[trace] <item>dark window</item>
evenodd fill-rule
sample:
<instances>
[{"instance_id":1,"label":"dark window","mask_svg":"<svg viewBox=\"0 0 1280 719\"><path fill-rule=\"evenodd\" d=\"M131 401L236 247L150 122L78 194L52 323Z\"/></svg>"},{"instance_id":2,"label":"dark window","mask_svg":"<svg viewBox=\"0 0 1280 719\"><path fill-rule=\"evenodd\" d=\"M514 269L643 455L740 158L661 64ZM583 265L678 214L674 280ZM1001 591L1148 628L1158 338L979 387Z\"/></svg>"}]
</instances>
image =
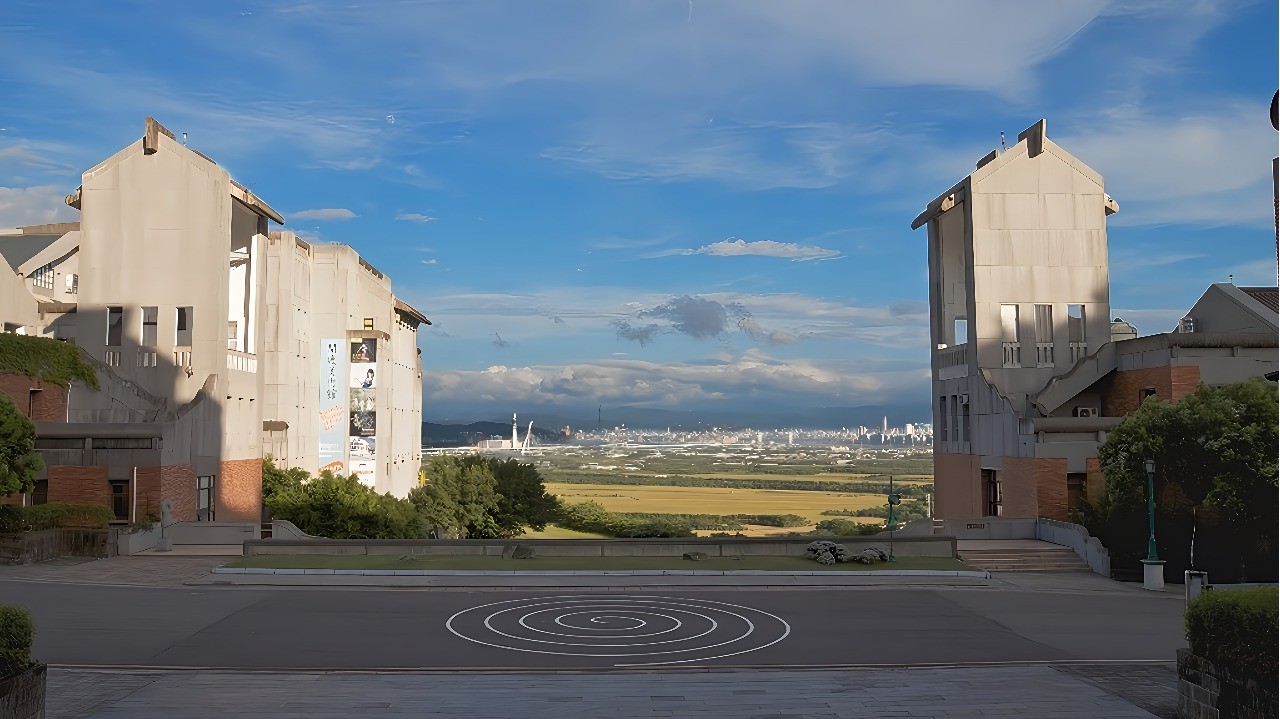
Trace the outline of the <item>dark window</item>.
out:
<instances>
[{"instance_id":1,"label":"dark window","mask_svg":"<svg viewBox=\"0 0 1280 719\"><path fill-rule=\"evenodd\" d=\"M1002 512L1002 494L997 470L986 469L981 470L982 478L986 500L986 516L1001 516Z\"/></svg>"},{"instance_id":2,"label":"dark window","mask_svg":"<svg viewBox=\"0 0 1280 719\"><path fill-rule=\"evenodd\" d=\"M939 440L944 442L949 440L948 426L949 428L948 403L946 395L939 398L939 409L937 419L938 426L937 431Z\"/></svg>"},{"instance_id":3,"label":"dark window","mask_svg":"<svg viewBox=\"0 0 1280 719\"><path fill-rule=\"evenodd\" d=\"M85 442L84 438L57 438L37 437L35 441L35 449L60 450L80 450L85 448Z\"/></svg>"},{"instance_id":4,"label":"dark window","mask_svg":"<svg viewBox=\"0 0 1280 719\"><path fill-rule=\"evenodd\" d=\"M48 479L44 480L37 480L32 494L32 504L46 504L48 501Z\"/></svg>"},{"instance_id":5,"label":"dark window","mask_svg":"<svg viewBox=\"0 0 1280 719\"><path fill-rule=\"evenodd\" d=\"M127 481L110 481L111 493L111 507L116 520L125 521L129 521L129 493Z\"/></svg>"},{"instance_id":6,"label":"dark window","mask_svg":"<svg viewBox=\"0 0 1280 719\"><path fill-rule=\"evenodd\" d=\"M1141 404L1146 398L1151 397L1157 397L1157 390L1153 387L1144 387L1140 392L1139 403Z\"/></svg>"},{"instance_id":7,"label":"dark window","mask_svg":"<svg viewBox=\"0 0 1280 719\"><path fill-rule=\"evenodd\" d=\"M214 521L213 497L214 481L214 476L199 476L197 479L197 521Z\"/></svg>"},{"instance_id":8,"label":"dark window","mask_svg":"<svg viewBox=\"0 0 1280 719\"><path fill-rule=\"evenodd\" d=\"M123 320L123 307L108 307L108 322L106 342L106 346L118 346L121 344Z\"/></svg>"},{"instance_id":9,"label":"dark window","mask_svg":"<svg viewBox=\"0 0 1280 719\"><path fill-rule=\"evenodd\" d=\"M1066 477L1067 491L1067 500L1068 510L1074 510L1079 508L1086 498L1086 493L1087 473L1068 473Z\"/></svg>"},{"instance_id":10,"label":"dark window","mask_svg":"<svg viewBox=\"0 0 1280 719\"><path fill-rule=\"evenodd\" d=\"M178 307L176 310L176 323L175 346L184 347L190 347L192 343L193 307Z\"/></svg>"},{"instance_id":11,"label":"dark window","mask_svg":"<svg viewBox=\"0 0 1280 719\"><path fill-rule=\"evenodd\" d=\"M141 344L145 347L157 347L158 307L142 307L142 323Z\"/></svg>"},{"instance_id":12,"label":"dark window","mask_svg":"<svg viewBox=\"0 0 1280 719\"><path fill-rule=\"evenodd\" d=\"M143 438L92 438L92 449L153 449L152 438L145 437Z\"/></svg>"}]
</instances>

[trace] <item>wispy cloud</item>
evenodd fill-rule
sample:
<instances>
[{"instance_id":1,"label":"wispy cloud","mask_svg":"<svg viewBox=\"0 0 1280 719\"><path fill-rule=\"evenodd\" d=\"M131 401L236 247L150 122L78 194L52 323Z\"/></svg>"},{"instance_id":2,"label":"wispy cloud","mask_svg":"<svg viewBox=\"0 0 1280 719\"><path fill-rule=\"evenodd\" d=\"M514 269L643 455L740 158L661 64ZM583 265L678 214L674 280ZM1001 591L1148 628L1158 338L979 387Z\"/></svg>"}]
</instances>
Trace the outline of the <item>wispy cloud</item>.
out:
<instances>
[{"instance_id":1,"label":"wispy cloud","mask_svg":"<svg viewBox=\"0 0 1280 719\"><path fill-rule=\"evenodd\" d=\"M321 209L312 209L293 212L291 216L298 219L303 219L327 221L343 221L352 219L358 216L352 211L345 208L325 208Z\"/></svg>"},{"instance_id":2,"label":"wispy cloud","mask_svg":"<svg viewBox=\"0 0 1280 719\"><path fill-rule=\"evenodd\" d=\"M80 213L65 204L66 192L64 188L53 186L42 186L14 188L0 186L0 228L8 228L77 220Z\"/></svg>"},{"instance_id":3,"label":"wispy cloud","mask_svg":"<svg viewBox=\"0 0 1280 719\"><path fill-rule=\"evenodd\" d=\"M839 251L825 248L766 240L748 242L737 238L729 239L693 250L686 251L685 254L699 254L717 256L757 256L786 258L798 261L829 259L841 256Z\"/></svg>"},{"instance_id":4,"label":"wispy cloud","mask_svg":"<svg viewBox=\"0 0 1280 719\"><path fill-rule=\"evenodd\" d=\"M419 213L406 213L402 212L395 215L395 219L403 221L407 221L421 223L428 223L436 220L439 218Z\"/></svg>"}]
</instances>

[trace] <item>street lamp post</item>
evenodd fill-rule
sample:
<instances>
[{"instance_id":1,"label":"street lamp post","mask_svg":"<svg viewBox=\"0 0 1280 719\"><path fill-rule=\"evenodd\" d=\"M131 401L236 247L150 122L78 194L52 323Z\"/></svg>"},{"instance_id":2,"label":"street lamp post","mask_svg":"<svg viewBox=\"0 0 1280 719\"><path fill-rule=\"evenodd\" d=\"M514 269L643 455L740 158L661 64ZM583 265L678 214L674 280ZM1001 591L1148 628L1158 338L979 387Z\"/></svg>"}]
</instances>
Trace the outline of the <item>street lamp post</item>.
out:
<instances>
[{"instance_id":1,"label":"street lamp post","mask_svg":"<svg viewBox=\"0 0 1280 719\"><path fill-rule=\"evenodd\" d=\"M1154 523L1154 483L1155 463L1154 459L1147 459L1144 464L1147 480L1148 516L1149 537L1148 544L1148 557L1142 561L1144 568L1144 589L1160 591L1164 589L1164 562L1158 558L1155 536Z\"/></svg>"}]
</instances>

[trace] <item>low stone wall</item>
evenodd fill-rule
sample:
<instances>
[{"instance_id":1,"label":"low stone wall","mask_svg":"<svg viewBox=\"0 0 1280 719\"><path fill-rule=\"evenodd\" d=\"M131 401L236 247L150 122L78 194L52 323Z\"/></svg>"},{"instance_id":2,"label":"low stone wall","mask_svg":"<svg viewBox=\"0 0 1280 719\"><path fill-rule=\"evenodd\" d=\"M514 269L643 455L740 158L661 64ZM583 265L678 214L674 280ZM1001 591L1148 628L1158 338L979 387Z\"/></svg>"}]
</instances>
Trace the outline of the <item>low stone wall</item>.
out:
<instances>
[{"instance_id":1,"label":"low stone wall","mask_svg":"<svg viewBox=\"0 0 1280 719\"><path fill-rule=\"evenodd\" d=\"M44 719L45 714L47 666L41 664L23 673L0 680L0 717L7 719Z\"/></svg>"},{"instance_id":2,"label":"low stone wall","mask_svg":"<svg viewBox=\"0 0 1280 719\"><path fill-rule=\"evenodd\" d=\"M108 555L108 530L64 528L0 536L0 564L29 564L51 560L63 556L72 556L104 558Z\"/></svg>"},{"instance_id":3,"label":"low stone wall","mask_svg":"<svg viewBox=\"0 0 1280 719\"><path fill-rule=\"evenodd\" d=\"M1072 548L1087 563L1094 572L1108 578L1111 577L1109 552L1096 537L1091 536L1086 528L1081 525L1043 518L1036 522L1037 539Z\"/></svg>"},{"instance_id":4,"label":"low stone wall","mask_svg":"<svg viewBox=\"0 0 1280 719\"><path fill-rule=\"evenodd\" d=\"M1037 539L1037 519L1029 518L974 517L976 518L949 518L942 520L941 526L937 531L941 534L967 540L972 539L988 540L1001 539Z\"/></svg>"},{"instance_id":5,"label":"low stone wall","mask_svg":"<svg viewBox=\"0 0 1280 719\"><path fill-rule=\"evenodd\" d=\"M583 539L549 540L373 540L287 539L249 540L243 543L245 556L274 554L361 555L502 556L518 545L532 548L540 557L594 557L679 556L691 552L703 552L711 556L804 556L807 544L819 539L828 539L845 545L854 553L871 546L888 547L888 536L863 537L622 539L597 540ZM897 538L893 545L895 555L901 557L937 557L952 558L956 556L955 538L949 536Z\"/></svg>"},{"instance_id":6,"label":"low stone wall","mask_svg":"<svg viewBox=\"0 0 1280 719\"><path fill-rule=\"evenodd\" d=\"M178 522L164 528L163 535L173 545L220 545L239 544L244 541L260 539L261 524L245 522Z\"/></svg>"},{"instance_id":7,"label":"low stone wall","mask_svg":"<svg viewBox=\"0 0 1280 719\"><path fill-rule=\"evenodd\" d=\"M1191 653L1189 649L1178 649L1177 656L1179 682L1178 718L1183 719L1272 719L1277 716L1277 688L1274 676L1263 681L1242 674Z\"/></svg>"}]
</instances>

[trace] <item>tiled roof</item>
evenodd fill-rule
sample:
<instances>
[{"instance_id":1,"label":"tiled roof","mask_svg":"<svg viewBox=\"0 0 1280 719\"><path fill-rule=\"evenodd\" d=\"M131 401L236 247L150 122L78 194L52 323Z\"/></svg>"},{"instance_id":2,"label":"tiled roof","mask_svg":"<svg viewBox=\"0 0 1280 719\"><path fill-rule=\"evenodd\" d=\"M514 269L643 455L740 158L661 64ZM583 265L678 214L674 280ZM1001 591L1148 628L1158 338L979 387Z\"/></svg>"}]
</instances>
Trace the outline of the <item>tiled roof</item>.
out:
<instances>
[{"instance_id":1,"label":"tiled roof","mask_svg":"<svg viewBox=\"0 0 1280 719\"><path fill-rule=\"evenodd\" d=\"M1270 311L1280 313L1280 290L1276 287L1242 287L1239 289L1269 309Z\"/></svg>"}]
</instances>

